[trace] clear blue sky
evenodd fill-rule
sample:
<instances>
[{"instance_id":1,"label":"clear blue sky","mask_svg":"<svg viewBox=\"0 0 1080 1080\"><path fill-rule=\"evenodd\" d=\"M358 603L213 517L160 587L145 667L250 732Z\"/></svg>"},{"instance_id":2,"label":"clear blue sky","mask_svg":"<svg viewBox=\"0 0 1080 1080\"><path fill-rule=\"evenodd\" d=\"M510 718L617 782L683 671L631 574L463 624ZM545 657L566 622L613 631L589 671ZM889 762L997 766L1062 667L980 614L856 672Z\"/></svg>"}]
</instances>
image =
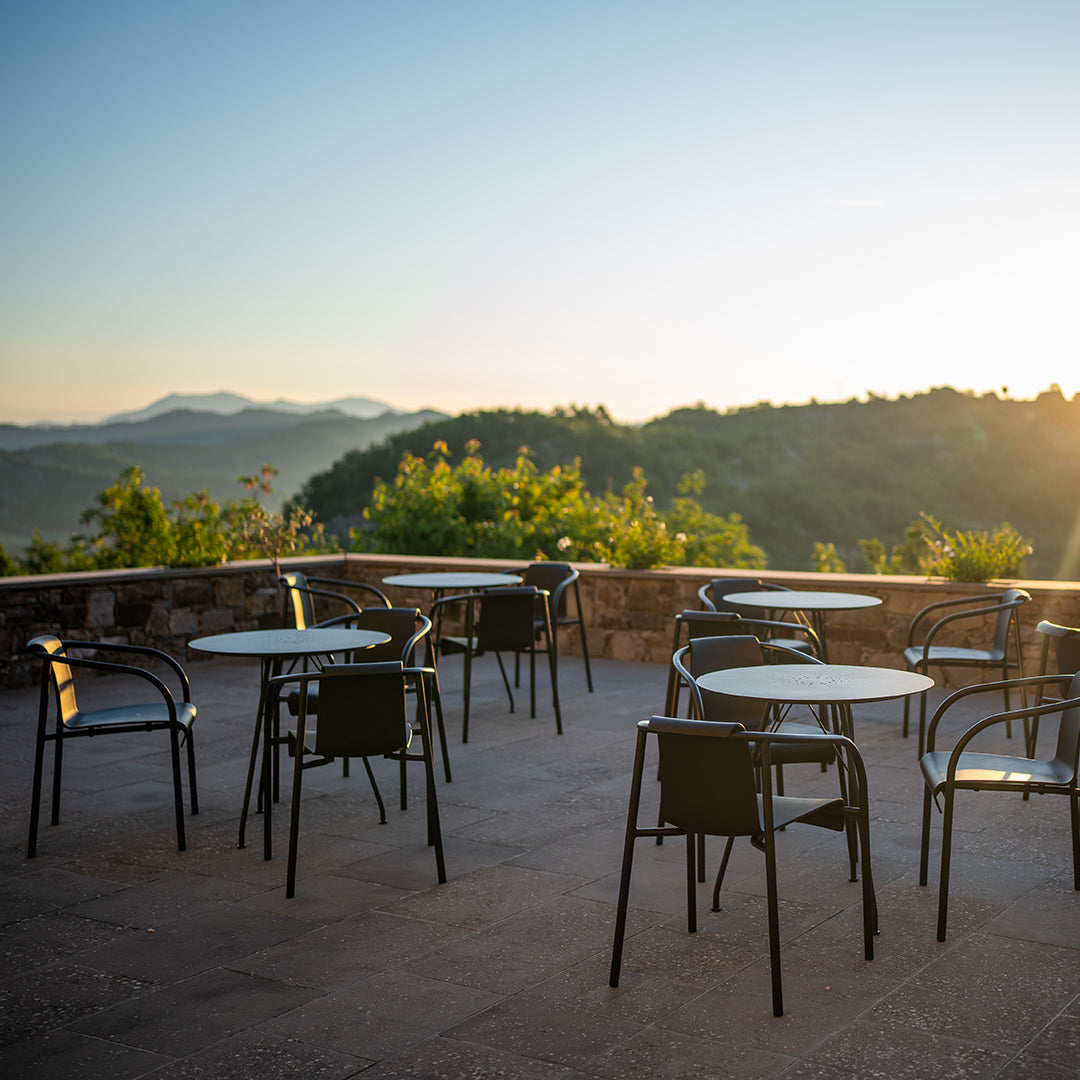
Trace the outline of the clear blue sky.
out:
<instances>
[{"instance_id":1,"label":"clear blue sky","mask_svg":"<svg viewBox=\"0 0 1080 1080\"><path fill-rule=\"evenodd\" d=\"M619 420L640 420L701 399L712 407L915 392L939 384L1029 398L1056 381L1070 397L1080 389L1080 3L1070 0L853 2L684 0L316 0L56 1L0 5L0 421L89 418L140 406L168 392L236 391L260 399L368 395L407 409L604 403Z\"/></svg>"}]
</instances>

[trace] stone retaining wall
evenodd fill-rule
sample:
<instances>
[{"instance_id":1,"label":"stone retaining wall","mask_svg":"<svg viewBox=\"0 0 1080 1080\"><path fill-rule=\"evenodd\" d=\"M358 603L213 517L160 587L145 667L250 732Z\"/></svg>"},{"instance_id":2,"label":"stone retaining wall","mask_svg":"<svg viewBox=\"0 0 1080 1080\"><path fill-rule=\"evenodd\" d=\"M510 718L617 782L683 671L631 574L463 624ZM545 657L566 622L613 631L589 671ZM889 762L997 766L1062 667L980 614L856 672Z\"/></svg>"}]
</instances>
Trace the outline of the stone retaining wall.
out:
<instances>
[{"instance_id":1,"label":"stone retaining wall","mask_svg":"<svg viewBox=\"0 0 1080 1080\"><path fill-rule=\"evenodd\" d=\"M57 633L66 637L153 645L194 663L204 657L185 648L188 640L203 635L281 625L281 598L273 567L268 561L250 561L205 569L106 571L0 579L0 687L26 685L35 677L23 646L38 633ZM714 576L755 577L757 573L679 568L656 571L621 570L581 563L580 588L591 656L621 660L665 663L670 656L674 612L701 607L696 590ZM858 592L882 597L880 607L830 614L827 627L832 662L898 667L911 617L923 606L939 599L1000 591L1002 587L929 582L923 578L767 572L767 580L792 587ZM521 566L520 562L406 556L339 555L282 560L282 568L378 585L390 574L446 569L505 570ZM1030 672L1035 671L1042 639L1034 629L1040 618L1080 627L1080 582L1015 582L1032 593L1033 603L1023 609L1025 657ZM429 596L412 591L385 589L394 603L426 607ZM574 629L560 635L560 650L580 654L580 637ZM972 645L979 630L971 628Z\"/></svg>"}]
</instances>

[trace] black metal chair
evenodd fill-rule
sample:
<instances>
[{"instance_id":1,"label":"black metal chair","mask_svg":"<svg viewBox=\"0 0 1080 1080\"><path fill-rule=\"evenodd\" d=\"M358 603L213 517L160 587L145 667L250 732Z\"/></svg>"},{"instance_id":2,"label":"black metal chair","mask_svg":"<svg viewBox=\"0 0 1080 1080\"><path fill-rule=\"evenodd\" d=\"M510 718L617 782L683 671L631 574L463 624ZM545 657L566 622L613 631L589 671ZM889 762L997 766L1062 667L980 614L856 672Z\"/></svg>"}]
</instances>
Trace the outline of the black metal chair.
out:
<instances>
[{"instance_id":1,"label":"black metal chair","mask_svg":"<svg viewBox=\"0 0 1080 1080\"><path fill-rule=\"evenodd\" d=\"M1044 620L1036 625L1036 631L1043 636L1040 658L1039 676L1044 676L1048 674L1050 648L1052 643L1054 648L1057 674L1076 674L1080 669L1080 629L1067 627ZM1038 718L1032 721L1028 737L1027 752L1029 757L1034 757L1038 734ZM1035 704L1042 704L1045 698L1040 689Z\"/></svg>"},{"instance_id":2,"label":"black metal chair","mask_svg":"<svg viewBox=\"0 0 1080 1080\"><path fill-rule=\"evenodd\" d=\"M580 634L587 684L590 693L593 689L585 625L579 587L580 572L568 563L544 561L537 561L521 569L523 585L535 587L548 593L552 633L557 636L561 627L577 626ZM543 615L539 603L536 615L536 632L539 636L543 631ZM572 588L574 598L574 614L570 613L566 596ZM515 686L519 685L518 676L518 663L515 659Z\"/></svg>"},{"instance_id":3,"label":"black metal chair","mask_svg":"<svg viewBox=\"0 0 1080 1080\"><path fill-rule=\"evenodd\" d=\"M191 814L198 813L193 730L197 707L191 702L189 681L179 662L162 651L147 647L91 641L67 640L46 634L30 640L26 651L42 661L41 687L37 728L27 858L36 856L45 747L48 742L54 743L51 824L59 825L64 742L74 738L141 732L165 731L169 734L178 851L186 848L180 757L180 742L186 742ZM81 710L76 699L73 669L86 669L137 678L148 682L161 697L153 702L92 710ZM178 678L181 692L179 701L159 676L143 667L73 654L69 651L98 653L104 651L149 658L169 667ZM55 700L55 727L48 731L50 691Z\"/></svg>"},{"instance_id":4,"label":"black metal chair","mask_svg":"<svg viewBox=\"0 0 1080 1080\"><path fill-rule=\"evenodd\" d=\"M429 704L425 691L425 669L408 669L399 661L382 663L332 665L319 672L305 672L276 676L270 681L277 691L296 683L299 692L297 726L288 733L290 755L294 758L293 782L286 897L294 897L303 771L330 763L337 757L362 757L379 807L381 823L386 821L385 807L368 759L380 755L402 761L423 761L427 796L428 843L435 848L438 882L447 881L434 775ZM410 684L415 688L421 754L408 753L413 733L406 692ZM317 716L310 699L313 686L320 688Z\"/></svg>"},{"instance_id":5,"label":"black metal chair","mask_svg":"<svg viewBox=\"0 0 1080 1080\"><path fill-rule=\"evenodd\" d=\"M323 577L310 577L298 572L280 576L279 583L284 590L282 614L283 626L303 629L320 625L320 619L316 616L315 597L343 605L347 613L359 613L364 607L346 591L357 591L374 599L374 606L388 608L392 606L388 598L377 587L363 583ZM330 590L322 586L334 586Z\"/></svg>"},{"instance_id":6,"label":"black metal chair","mask_svg":"<svg viewBox=\"0 0 1080 1080\"><path fill-rule=\"evenodd\" d=\"M537 612L541 613L543 627L540 635L548 660L557 733L563 734L558 691L557 655L551 623L547 592L530 586L493 589L485 592L444 597L433 604L432 619L438 621L450 605L463 605L464 636L443 635L438 650L443 656L460 652L464 657L463 693L464 697L462 742L468 742L471 676L473 659L489 651L495 654L509 700L510 712L514 712L514 697L500 653L528 653L530 664L530 717L536 716L536 693L535 662L538 645L536 625Z\"/></svg>"},{"instance_id":7,"label":"black metal chair","mask_svg":"<svg viewBox=\"0 0 1080 1080\"><path fill-rule=\"evenodd\" d=\"M353 654L345 660L356 663L401 662L405 667L423 672L426 694L435 714L446 782L451 782L451 771L437 671L434 667L417 668L415 664L415 651L420 641L426 639L431 630L431 621L416 608L386 608L373 606L355 614L344 615L319 625L335 624L385 633L389 635L388 641ZM297 716L300 690L293 689L286 699L290 715ZM309 710L318 711L318 683L309 689ZM402 764L402 810L406 809L405 768ZM348 775L348 757L343 759L343 774ZM416 689L410 682L410 693Z\"/></svg>"},{"instance_id":8,"label":"black metal chair","mask_svg":"<svg viewBox=\"0 0 1080 1080\"><path fill-rule=\"evenodd\" d=\"M801 652L815 658L820 657L821 650L818 636L812 627L797 623L754 617L745 618L738 613L691 610L685 610L675 615L671 652L673 656L687 641L700 637L751 634L765 642ZM677 716L682 683L673 666L669 671L665 702L665 714Z\"/></svg>"},{"instance_id":9,"label":"black metal chair","mask_svg":"<svg viewBox=\"0 0 1080 1080\"><path fill-rule=\"evenodd\" d=\"M1080 674L1040 676L970 686L954 692L936 710L927 731L927 751L919 760L924 782L919 884L925 887L928 875L931 805L943 795L943 823L937 933L938 942L946 940L946 929L952 833L956 791L1007 791L1015 793L1064 795L1069 798L1074 888L1080 891L1080 792L1077 781L1078 757L1080 753ZM985 753L968 748L976 738L996 726L1017 719L1036 719L1053 714L1061 715L1054 757L1049 760ZM937 729L953 707L975 694L1019 690L1024 697L1028 690L1035 690L1037 701L1045 685L1057 685L1063 692L1060 698L1035 706L989 715L968 727L949 750L936 750Z\"/></svg>"},{"instance_id":10,"label":"black metal chair","mask_svg":"<svg viewBox=\"0 0 1080 1080\"><path fill-rule=\"evenodd\" d=\"M1019 611L1020 607L1031 600L1030 594L1023 589L1010 589L1002 593L950 599L932 603L919 611L910 624L903 657L909 670L928 675L930 668L964 667L999 671L1003 681L1008 682L1010 669L1016 669L1018 677L1023 678L1023 657ZM939 643L938 638L947 630L946 638L954 638L956 630L963 630L974 622L983 622L992 617L993 637L982 649L963 644ZM924 753L927 695L925 691L920 696L918 757ZM904 697L902 736L908 738L910 698ZM1014 642L1015 660L1009 661L1009 641ZM1004 704L1007 711L1010 705L1006 686ZM932 614L934 619L927 627L927 620ZM1011 725L1005 731L1011 737Z\"/></svg>"},{"instance_id":11,"label":"black metal chair","mask_svg":"<svg viewBox=\"0 0 1080 1080\"><path fill-rule=\"evenodd\" d=\"M754 616L759 613L758 609L746 607L723 599L726 594L741 592L774 591L780 593L792 591L786 587L766 582L760 579L741 578L715 578L700 587L697 591L704 609L709 611L735 613L746 616ZM778 597L777 611L783 611L782 597Z\"/></svg>"},{"instance_id":12,"label":"black metal chair","mask_svg":"<svg viewBox=\"0 0 1080 1080\"><path fill-rule=\"evenodd\" d=\"M803 736L745 730L740 724L655 717L639 722L626 829L609 985L619 985L635 842L641 837L686 835L686 875L688 932L697 932L694 835L746 836L765 856L773 1015L783 1015L775 838L776 830L800 822L842 832L849 817L856 819L863 856L862 889L864 956L872 960L877 915L871 871L865 769L855 744L839 734ZM856 775L848 790L861 793L858 805L847 804L842 798L790 798L772 794L770 757L777 746L802 740L827 741ZM642 828L638 822L647 738L656 735L660 754L661 817L668 825Z\"/></svg>"},{"instance_id":13,"label":"black metal chair","mask_svg":"<svg viewBox=\"0 0 1080 1080\"><path fill-rule=\"evenodd\" d=\"M768 714L768 701L733 697L701 689L696 682L697 677L706 673L740 667L755 667L767 664L823 664L819 660L793 649L761 641L750 635L694 638L674 655L672 663L681 678L691 689L691 718L713 722L739 723L749 730L765 730L803 735L832 733L820 716L813 716L813 724L790 721L780 709ZM829 743L801 742L796 744L781 744L774 748L771 757L775 773L775 788L778 795L785 795L784 765L818 764L823 772L836 759L835 751ZM734 838L729 837L714 886L713 910L719 910L719 897ZM849 859L852 880L856 879L856 839L852 832L850 839ZM698 859L700 880L705 881L704 838L700 838ZM839 773L840 795L846 799L846 778L842 769Z\"/></svg>"}]
</instances>

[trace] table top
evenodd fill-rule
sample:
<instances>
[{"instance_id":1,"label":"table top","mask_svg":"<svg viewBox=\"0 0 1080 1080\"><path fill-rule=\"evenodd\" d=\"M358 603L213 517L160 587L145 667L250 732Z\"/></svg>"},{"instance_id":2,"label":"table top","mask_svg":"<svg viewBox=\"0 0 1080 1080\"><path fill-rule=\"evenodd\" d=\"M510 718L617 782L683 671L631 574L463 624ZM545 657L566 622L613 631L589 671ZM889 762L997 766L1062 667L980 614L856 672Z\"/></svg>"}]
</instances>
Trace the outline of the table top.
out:
<instances>
[{"instance_id":1,"label":"table top","mask_svg":"<svg viewBox=\"0 0 1080 1080\"><path fill-rule=\"evenodd\" d=\"M421 572L388 576L381 580L384 585L406 588L443 589L478 589L519 584L522 580L521 576L507 573L498 573L445 571L443 572Z\"/></svg>"},{"instance_id":2,"label":"table top","mask_svg":"<svg viewBox=\"0 0 1080 1080\"><path fill-rule=\"evenodd\" d=\"M785 611L798 610L813 611L852 610L877 606L883 602L880 597L854 593L804 590L782 591L765 590L731 593L723 596L723 600L730 603Z\"/></svg>"},{"instance_id":3,"label":"table top","mask_svg":"<svg viewBox=\"0 0 1080 1080\"><path fill-rule=\"evenodd\" d=\"M382 632L363 629L333 627L301 629L268 629L227 633L195 639L189 642L189 647L201 651L224 655L259 657L276 656L307 656L335 652L344 652L371 647L390 640L390 635Z\"/></svg>"},{"instance_id":4,"label":"table top","mask_svg":"<svg viewBox=\"0 0 1080 1080\"><path fill-rule=\"evenodd\" d=\"M935 685L932 678L902 669L846 665L787 664L734 668L706 673L695 680L702 689L735 697L743 697L787 704L849 704L886 700L919 693Z\"/></svg>"}]
</instances>

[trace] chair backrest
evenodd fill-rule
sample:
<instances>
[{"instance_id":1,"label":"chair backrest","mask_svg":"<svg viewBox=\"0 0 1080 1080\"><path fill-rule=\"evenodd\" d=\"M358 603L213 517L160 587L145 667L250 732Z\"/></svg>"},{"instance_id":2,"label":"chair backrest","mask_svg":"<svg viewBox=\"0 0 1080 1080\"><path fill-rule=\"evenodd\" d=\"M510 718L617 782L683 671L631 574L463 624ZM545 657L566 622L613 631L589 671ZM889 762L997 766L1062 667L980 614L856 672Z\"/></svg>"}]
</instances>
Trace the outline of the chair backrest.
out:
<instances>
[{"instance_id":1,"label":"chair backrest","mask_svg":"<svg viewBox=\"0 0 1080 1080\"><path fill-rule=\"evenodd\" d=\"M709 672L738 667L761 666L764 662L759 640L751 635L699 637L691 639L686 651L687 666L694 678ZM737 723L749 729L762 728L764 713L768 703L762 700L734 697L695 687L694 697L700 708L700 718L708 721Z\"/></svg>"},{"instance_id":2,"label":"chair backrest","mask_svg":"<svg viewBox=\"0 0 1080 1080\"><path fill-rule=\"evenodd\" d=\"M43 660L43 686L48 680L54 690L59 716L65 725L79 715L71 666L62 660L67 655L61 640L52 635L41 635L28 642L26 647L28 652Z\"/></svg>"},{"instance_id":3,"label":"chair backrest","mask_svg":"<svg viewBox=\"0 0 1080 1080\"><path fill-rule=\"evenodd\" d=\"M553 609L551 613L552 618L562 618L567 614L566 586L578 578L579 572L568 563L561 562L539 561L528 565L523 572L523 584L547 591L551 596Z\"/></svg>"},{"instance_id":4,"label":"chair backrest","mask_svg":"<svg viewBox=\"0 0 1080 1080\"><path fill-rule=\"evenodd\" d=\"M994 640L993 648L1004 652L1007 648L1011 622L1016 619L1016 645L1018 652L1021 647L1018 609L1023 604L1031 600L1030 592L1020 589L1009 589L1004 594L999 603L1012 605L996 613Z\"/></svg>"},{"instance_id":5,"label":"chair backrest","mask_svg":"<svg viewBox=\"0 0 1080 1080\"><path fill-rule=\"evenodd\" d=\"M1080 629L1067 627L1045 621L1037 624L1036 631L1045 636L1044 643L1044 659L1045 657L1045 647L1052 641L1054 645L1058 674L1074 674L1080 671ZM1045 673L1045 660L1042 673Z\"/></svg>"},{"instance_id":6,"label":"chair backrest","mask_svg":"<svg viewBox=\"0 0 1080 1080\"><path fill-rule=\"evenodd\" d=\"M705 591L698 590L703 599L708 598L715 612L730 612L746 615L761 614L760 610L722 600L723 596L730 593L760 591L791 591L784 587L767 583L759 579L737 578L733 579L715 578L705 587Z\"/></svg>"},{"instance_id":7,"label":"chair backrest","mask_svg":"<svg viewBox=\"0 0 1080 1080\"><path fill-rule=\"evenodd\" d=\"M279 580L285 591L283 599L283 620L286 625L298 629L305 629L315 625L316 619L312 594L308 590L308 584L305 574L297 572L281 576Z\"/></svg>"},{"instance_id":8,"label":"chair backrest","mask_svg":"<svg viewBox=\"0 0 1080 1080\"><path fill-rule=\"evenodd\" d=\"M1061 716L1055 758L1069 769L1075 779L1080 757L1080 705L1062 710ZM1074 674L1066 692L1066 699L1080 698L1080 674Z\"/></svg>"},{"instance_id":9,"label":"chair backrest","mask_svg":"<svg viewBox=\"0 0 1080 1080\"><path fill-rule=\"evenodd\" d=\"M479 612L475 630L478 648L493 651L523 651L532 647L536 633L535 615L537 599L543 595L533 586L521 586L490 590L479 595Z\"/></svg>"},{"instance_id":10,"label":"chair backrest","mask_svg":"<svg viewBox=\"0 0 1080 1080\"><path fill-rule=\"evenodd\" d=\"M385 663L328 665L317 677L319 691L317 724L315 728L315 753L326 757L361 757L382 755L399 750L409 742L408 707L406 703L406 683L403 664L399 661Z\"/></svg>"},{"instance_id":11,"label":"chair backrest","mask_svg":"<svg viewBox=\"0 0 1080 1080\"><path fill-rule=\"evenodd\" d=\"M662 820L689 833L731 836L757 835L762 829L750 742L738 735L745 730L738 723L718 723L654 717L647 722L649 732L657 734L660 754L660 816Z\"/></svg>"},{"instance_id":12,"label":"chair backrest","mask_svg":"<svg viewBox=\"0 0 1080 1080\"><path fill-rule=\"evenodd\" d=\"M364 663L399 661L406 666L412 665L415 644L430 631L431 621L416 608L400 607L392 608L373 607L364 609L349 620L350 624L359 629L373 630L391 635L389 641L360 651L355 655L363 658Z\"/></svg>"}]
</instances>

